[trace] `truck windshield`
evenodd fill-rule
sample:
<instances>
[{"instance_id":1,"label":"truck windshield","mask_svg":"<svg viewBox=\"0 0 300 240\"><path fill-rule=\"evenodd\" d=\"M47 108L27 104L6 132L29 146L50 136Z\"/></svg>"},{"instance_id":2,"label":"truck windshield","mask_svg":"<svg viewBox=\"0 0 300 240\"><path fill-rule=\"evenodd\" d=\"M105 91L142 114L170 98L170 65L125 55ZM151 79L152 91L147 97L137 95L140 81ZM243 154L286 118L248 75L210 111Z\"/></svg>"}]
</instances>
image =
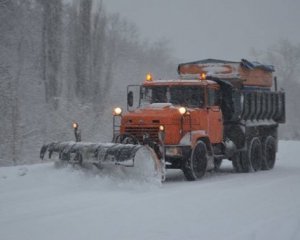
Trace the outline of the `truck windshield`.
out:
<instances>
[{"instance_id":1,"label":"truck windshield","mask_svg":"<svg viewBox=\"0 0 300 240\"><path fill-rule=\"evenodd\" d=\"M172 103L173 105L177 105L189 107L203 107L204 103L204 88L197 86L156 86L154 87L143 87L142 90L141 101L141 105L143 106L154 103Z\"/></svg>"}]
</instances>

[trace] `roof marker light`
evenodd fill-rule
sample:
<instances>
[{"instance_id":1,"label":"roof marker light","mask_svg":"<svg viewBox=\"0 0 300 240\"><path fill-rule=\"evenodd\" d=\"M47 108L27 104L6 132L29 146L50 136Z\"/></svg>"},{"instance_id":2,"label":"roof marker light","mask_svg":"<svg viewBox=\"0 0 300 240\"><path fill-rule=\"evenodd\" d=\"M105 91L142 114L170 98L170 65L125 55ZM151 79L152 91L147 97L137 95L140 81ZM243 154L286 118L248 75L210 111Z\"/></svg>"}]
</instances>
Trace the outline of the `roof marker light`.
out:
<instances>
[{"instance_id":1,"label":"roof marker light","mask_svg":"<svg viewBox=\"0 0 300 240\"><path fill-rule=\"evenodd\" d=\"M151 73L147 73L146 76L146 81L152 81L153 79Z\"/></svg>"},{"instance_id":2,"label":"roof marker light","mask_svg":"<svg viewBox=\"0 0 300 240\"><path fill-rule=\"evenodd\" d=\"M203 71L200 75L200 79L202 80L206 80L206 73L204 72Z\"/></svg>"}]
</instances>

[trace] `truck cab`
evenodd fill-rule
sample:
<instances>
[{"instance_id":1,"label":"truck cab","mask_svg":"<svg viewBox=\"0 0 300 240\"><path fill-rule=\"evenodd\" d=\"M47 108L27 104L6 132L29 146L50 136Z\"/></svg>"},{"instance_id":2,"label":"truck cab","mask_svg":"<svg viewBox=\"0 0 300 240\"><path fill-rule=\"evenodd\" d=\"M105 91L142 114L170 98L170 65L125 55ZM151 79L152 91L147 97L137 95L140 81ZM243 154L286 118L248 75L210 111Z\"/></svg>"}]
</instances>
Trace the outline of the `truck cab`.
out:
<instances>
[{"instance_id":1,"label":"truck cab","mask_svg":"<svg viewBox=\"0 0 300 240\"><path fill-rule=\"evenodd\" d=\"M193 149L199 140L207 143L207 147L212 156L212 152L211 145L217 145L222 143L223 139L223 116L220 105L220 86L215 82L210 80L206 80L204 76L197 78L187 78L171 80L155 80L149 75L141 86L129 86L128 91L128 112L122 115L119 129L120 135L117 134L118 139L121 143L150 144L154 149L159 158L164 159L167 168L175 168L183 169ZM214 169L214 162L212 157L208 161L207 168ZM135 98L133 89L139 88L135 92L139 97ZM135 107L131 108L134 104L134 97L138 102Z\"/></svg>"}]
</instances>

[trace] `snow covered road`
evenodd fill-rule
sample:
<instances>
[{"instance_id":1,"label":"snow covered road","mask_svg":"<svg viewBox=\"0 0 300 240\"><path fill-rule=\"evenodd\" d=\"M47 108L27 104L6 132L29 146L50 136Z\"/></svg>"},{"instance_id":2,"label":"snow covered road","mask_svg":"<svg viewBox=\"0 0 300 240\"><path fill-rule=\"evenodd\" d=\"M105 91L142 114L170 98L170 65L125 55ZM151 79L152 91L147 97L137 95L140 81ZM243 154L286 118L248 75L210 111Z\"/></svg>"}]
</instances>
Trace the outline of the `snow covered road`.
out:
<instances>
[{"instance_id":1,"label":"snow covered road","mask_svg":"<svg viewBox=\"0 0 300 240\"><path fill-rule=\"evenodd\" d=\"M201 239L300 239L300 164L298 154L300 147L300 142L289 142L280 142L276 165L273 170L246 174L233 173L229 162L223 166L220 173L208 174L202 180L195 182L185 182L180 172L173 172L169 173L167 182L161 185L156 183L142 183L137 181L85 172L70 168L60 169L54 169L53 163L39 164L29 166L7 167L0 168L0 240L51 240L70 239L74 240L129 239L168 239L172 240Z\"/></svg>"}]
</instances>

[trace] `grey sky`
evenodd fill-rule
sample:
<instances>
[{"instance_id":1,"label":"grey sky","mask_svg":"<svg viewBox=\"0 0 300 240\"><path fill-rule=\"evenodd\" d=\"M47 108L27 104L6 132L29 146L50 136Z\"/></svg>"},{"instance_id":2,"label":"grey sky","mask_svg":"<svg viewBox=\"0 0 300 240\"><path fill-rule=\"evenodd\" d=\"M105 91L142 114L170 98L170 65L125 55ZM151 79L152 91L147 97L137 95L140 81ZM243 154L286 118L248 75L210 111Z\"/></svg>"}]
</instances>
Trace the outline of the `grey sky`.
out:
<instances>
[{"instance_id":1,"label":"grey sky","mask_svg":"<svg viewBox=\"0 0 300 240\"><path fill-rule=\"evenodd\" d=\"M141 34L141 37L153 41L161 39L168 39L176 57L183 61L196 60L206 58L216 58L238 60L241 58L251 58L250 51L252 47L259 50L264 49L275 43L280 39L288 39L294 43L300 43L300 0L103 0L108 11L111 12L118 12L123 16L137 25Z\"/></svg>"}]
</instances>

